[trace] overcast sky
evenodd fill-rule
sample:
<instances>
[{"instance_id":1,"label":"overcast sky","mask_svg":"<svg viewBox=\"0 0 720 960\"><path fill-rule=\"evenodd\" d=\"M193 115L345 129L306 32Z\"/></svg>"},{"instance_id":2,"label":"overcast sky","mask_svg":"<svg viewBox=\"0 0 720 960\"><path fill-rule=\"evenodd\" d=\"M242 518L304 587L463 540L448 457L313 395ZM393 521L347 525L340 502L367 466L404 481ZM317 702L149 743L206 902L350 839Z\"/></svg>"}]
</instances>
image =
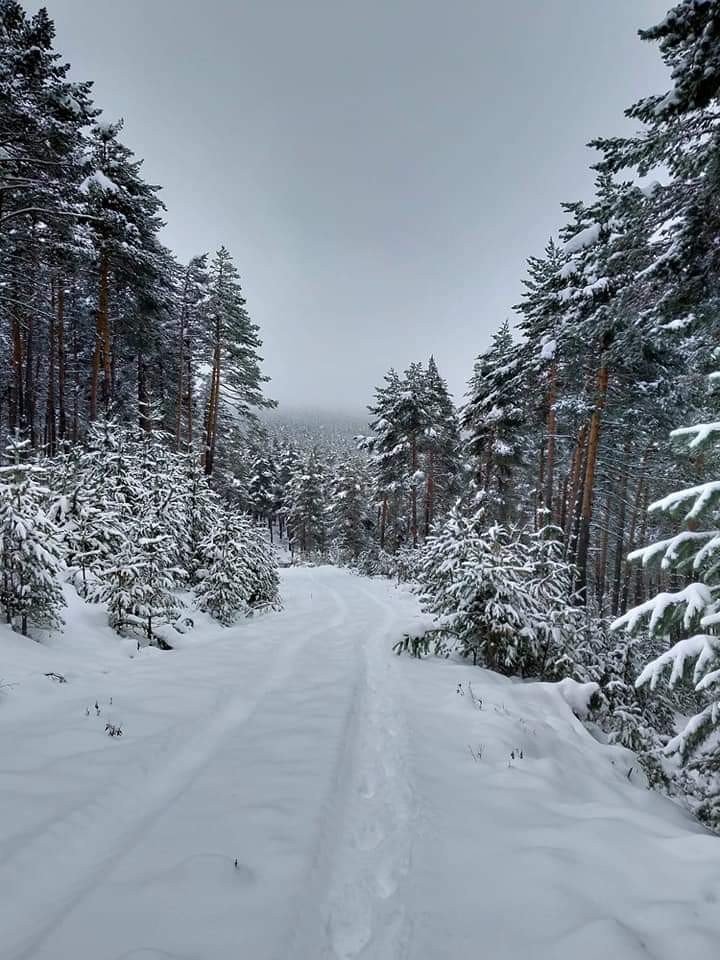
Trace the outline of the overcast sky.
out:
<instances>
[{"instance_id":1,"label":"overcast sky","mask_svg":"<svg viewBox=\"0 0 720 960\"><path fill-rule=\"evenodd\" d=\"M204 0L47 0L57 27L57 44L78 79L94 79L96 101L108 119L126 118L125 141L145 162L146 179L163 185L168 224L164 240L183 259L226 243L240 268L251 315L261 327L272 395L283 404L353 411L365 406L386 369L434 354L457 396L461 396L475 357L520 297L526 256L538 253L561 222L560 201L590 196L592 154L583 145L592 137L630 130L621 111L639 96L665 88L665 73L655 48L636 39L636 30L660 20L670 0Z\"/></svg>"}]
</instances>

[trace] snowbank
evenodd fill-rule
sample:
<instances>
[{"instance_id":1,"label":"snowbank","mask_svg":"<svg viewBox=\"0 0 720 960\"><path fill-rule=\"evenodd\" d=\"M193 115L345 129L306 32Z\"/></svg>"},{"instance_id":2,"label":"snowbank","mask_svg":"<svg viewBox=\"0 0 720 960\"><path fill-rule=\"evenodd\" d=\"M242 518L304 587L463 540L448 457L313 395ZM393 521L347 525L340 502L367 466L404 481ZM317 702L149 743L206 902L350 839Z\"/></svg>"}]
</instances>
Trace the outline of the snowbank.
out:
<instances>
[{"instance_id":1,"label":"snowbank","mask_svg":"<svg viewBox=\"0 0 720 960\"><path fill-rule=\"evenodd\" d=\"M596 741L577 717L585 712L593 685L518 683L453 660L396 657L392 642L427 626L414 597L385 580L368 580L328 567L283 570L284 611L226 629L200 618L181 649L128 656L103 621L103 612L69 596L66 635L42 646L0 627L1 676L16 685L0 693L0 921L3 960L33 960L185 957L320 960L415 960L483 956L498 960L714 960L720 940L720 843L663 796L650 792L631 752ZM122 737L107 737L105 723L121 726Z\"/></svg>"}]
</instances>

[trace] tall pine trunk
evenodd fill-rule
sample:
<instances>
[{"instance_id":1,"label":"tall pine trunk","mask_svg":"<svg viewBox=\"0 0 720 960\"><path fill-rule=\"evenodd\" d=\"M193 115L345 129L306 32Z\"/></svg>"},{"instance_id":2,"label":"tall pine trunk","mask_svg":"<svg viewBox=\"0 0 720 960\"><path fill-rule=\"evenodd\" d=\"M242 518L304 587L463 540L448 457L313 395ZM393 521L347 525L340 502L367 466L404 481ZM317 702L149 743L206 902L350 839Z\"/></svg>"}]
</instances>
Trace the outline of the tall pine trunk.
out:
<instances>
[{"instance_id":1,"label":"tall pine trunk","mask_svg":"<svg viewBox=\"0 0 720 960\"><path fill-rule=\"evenodd\" d=\"M611 602L611 613L616 618L619 612L622 578L623 559L626 552L625 535L627 512L628 480L628 471L631 448L631 437L628 432L624 445L619 489L618 493L619 503L613 562L613 568ZM645 453L641 465L641 481L644 471Z\"/></svg>"},{"instance_id":2,"label":"tall pine trunk","mask_svg":"<svg viewBox=\"0 0 720 960\"><path fill-rule=\"evenodd\" d=\"M547 443L547 449L544 466L544 504L546 512L547 521L551 523L554 519L553 514L553 499L556 445L557 435L556 394L557 365L553 360L549 372L546 425Z\"/></svg>"},{"instance_id":3,"label":"tall pine trunk","mask_svg":"<svg viewBox=\"0 0 720 960\"><path fill-rule=\"evenodd\" d=\"M51 292L52 310L48 325L48 367L45 439L48 455L52 456L56 453L57 433L55 400L56 386L55 380L56 360L56 348L55 344L56 328L55 314L56 308L56 300L59 295L56 282L52 281L51 286Z\"/></svg>"},{"instance_id":4,"label":"tall pine trunk","mask_svg":"<svg viewBox=\"0 0 720 960\"><path fill-rule=\"evenodd\" d=\"M90 406L90 421L97 420L98 400L98 393L100 389L100 374L102 369L102 401L106 411L110 402L111 396L111 356L109 314L109 259L107 253L103 248L100 259L98 305L96 315L96 326L91 377Z\"/></svg>"},{"instance_id":5,"label":"tall pine trunk","mask_svg":"<svg viewBox=\"0 0 720 960\"><path fill-rule=\"evenodd\" d=\"M66 401L65 402L66 390L65 335L65 290L64 278L60 276L57 283L57 319L56 342L58 377L58 436L61 441L65 439L67 428Z\"/></svg>"},{"instance_id":6,"label":"tall pine trunk","mask_svg":"<svg viewBox=\"0 0 720 960\"><path fill-rule=\"evenodd\" d=\"M609 380L609 371L604 357L598 370L595 405L591 419L588 437L587 452L582 495L576 563L578 571L577 588L581 600L587 600L588 558L596 474L603 412L605 407Z\"/></svg>"}]
</instances>

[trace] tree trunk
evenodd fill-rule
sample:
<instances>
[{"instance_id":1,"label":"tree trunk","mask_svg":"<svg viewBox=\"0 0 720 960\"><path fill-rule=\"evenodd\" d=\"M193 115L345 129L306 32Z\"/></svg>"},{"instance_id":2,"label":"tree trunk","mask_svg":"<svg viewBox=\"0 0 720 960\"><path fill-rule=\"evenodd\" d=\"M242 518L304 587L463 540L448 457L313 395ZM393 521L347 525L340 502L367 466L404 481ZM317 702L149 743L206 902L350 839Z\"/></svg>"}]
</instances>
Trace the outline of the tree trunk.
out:
<instances>
[{"instance_id":1,"label":"tree trunk","mask_svg":"<svg viewBox=\"0 0 720 960\"><path fill-rule=\"evenodd\" d=\"M58 376L58 436L61 441L65 439L67 427L65 400L65 344L64 339L65 301L64 278L59 276L57 286L57 322L56 341Z\"/></svg>"},{"instance_id":2,"label":"tree trunk","mask_svg":"<svg viewBox=\"0 0 720 960\"><path fill-rule=\"evenodd\" d=\"M434 506L434 455L433 451L428 451L428 472L426 489L424 537L428 537L433 520Z\"/></svg>"},{"instance_id":3,"label":"tree trunk","mask_svg":"<svg viewBox=\"0 0 720 960\"><path fill-rule=\"evenodd\" d=\"M410 465L412 473L411 482L411 531L413 546L417 548L418 542L417 505L417 484L415 476L418 468L417 447L417 440L414 431L411 436L411 461Z\"/></svg>"},{"instance_id":4,"label":"tree trunk","mask_svg":"<svg viewBox=\"0 0 720 960\"><path fill-rule=\"evenodd\" d=\"M612 485L610 484L607 490L607 494L605 498L605 507L603 513L603 525L601 543L601 547L597 559L595 568L596 598L598 604L598 608L602 611L605 594L607 578L606 572L609 546L609 529L611 514L611 507Z\"/></svg>"},{"instance_id":5,"label":"tree trunk","mask_svg":"<svg viewBox=\"0 0 720 960\"><path fill-rule=\"evenodd\" d=\"M619 495L620 500L619 504L613 563L613 573L611 603L611 612L614 617L618 616L619 611L622 576L623 560L626 552L625 531L627 512L628 478L628 470L631 447L631 437L628 432L624 445L621 476L620 480ZM641 481L644 471L645 453L641 462Z\"/></svg>"},{"instance_id":6,"label":"tree trunk","mask_svg":"<svg viewBox=\"0 0 720 960\"><path fill-rule=\"evenodd\" d=\"M96 317L96 330L92 366L90 402L90 421L97 420L98 396L101 368L103 373L102 388L102 399L106 412L110 401L111 393L111 359L109 313L109 259L107 253L103 249L100 261L98 307Z\"/></svg>"},{"instance_id":7,"label":"tree trunk","mask_svg":"<svg viewBox=\"0 0 720 960\"><path fill-rule=\"evenodd\" d=\"M564 509L566 514L564 527L565 535L565 554L567 559L572 559L574 549L573 536L579 505L580 481L582 476L585 459L587 436L587 424L583 424L579 431L578 436L571 463L568 485L568 493Z\"/></svg>"},{"instance_id":8,"label":"tree trunk","mask_svg":"<svg viewBox=\"0 0 720 960\"><path fill-rule=\"evenodd\" d=\"M216 442L220 387L220 364L221 360L220 347L220 335L218 329L216 339L213 361L210 392L208 402L204 458L204 466L205 474L209 476L213 473Z\"/></svg>"},{"instance_id":9,"label":"tree trunk","mask_svg":"<svg viewBox=\"0 0 720 960\"><path fill-rule=\"evenodd\" d=\"M56 429L56 420L55 397L56 388L55 379L55 367L56 353L55 340L56 328L54 315L48 323L48 372L45 440L49 456L54 456L56 449L57 434ZM55 314L56 287L54 281L51 285L52 314Z\"/></svg>"},{"instance_id":10,"label":"tree trunk","mask_svg":"<svg viewBox=\"0 0 720 960\"><path fill-rule=\"evenodd\" d=\"M383 552L385 548L386 533L388 510L388 501L387 496L384 496L382 505L382 509L380 523L380 548Z\"/></svg>"},{"instance_id":11,"label":"tree trunk","mask_svg":"<svg viewBox=\"0 0 720 960\"><path fill-rule=\"evenodd\" d=\"M587 455L584 478L579 528L577 555L578 581L578 593L581 600L587 600L587 572L594 491L603 411L606 402L609 379L609 370L603 357L597 376L597 387L595 407L591 419L587 449Z\"/></svg>"},{"instance_id":12,"label":"tree trunk","mask_svg":"<svg viewBox=\"0 0 720 960\"><path fill-rule=\"evenodd\" d=\"M546 512L547 522L553 522L554 518L552 513L557 429L557 417L555 408L556 398L557 364L553 361L549 372L548 395L547 401L548 407L546 424L547 440L547 452L545 460L544 493L544 501Z\"/></svg>"}]
</instances>

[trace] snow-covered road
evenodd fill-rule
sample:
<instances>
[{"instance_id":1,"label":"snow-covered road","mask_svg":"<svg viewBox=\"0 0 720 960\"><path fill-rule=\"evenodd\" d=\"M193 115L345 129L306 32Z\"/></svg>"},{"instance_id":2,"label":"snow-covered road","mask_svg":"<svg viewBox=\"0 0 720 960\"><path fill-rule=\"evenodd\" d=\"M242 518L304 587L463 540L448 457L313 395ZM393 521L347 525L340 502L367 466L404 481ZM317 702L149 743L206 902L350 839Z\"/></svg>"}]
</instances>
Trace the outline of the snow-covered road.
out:
<instances>
[{"instance_id":1,"label":"snow-covered road","mask_svg":"<svg viewBox=\"0 0 720 960\"><path fill-rule=\"evenodd\" d=\"M552 686L514 683L459 663L394 657L390 645L419 620L414 599L388 582L365 580L332 568L290 569L283 574L284 611L225 630L202 623L182 648L168 655L147 651L130 661L102 625L102 612L73 604L66 639L47 649L2 631L3 678L18 683L0 701L0 951L5 960L431 960L482 955L490 960L640 958L712 960L720 940L720 840L706 834L668 801L644 789L630 754L595 742ZM123 737L111 740L103 731L106 722L122 723ZM59 685L42 674L52 669L69 680ZM483 706L472 702L468 680Z\"/></svg>"}]
</instances>

